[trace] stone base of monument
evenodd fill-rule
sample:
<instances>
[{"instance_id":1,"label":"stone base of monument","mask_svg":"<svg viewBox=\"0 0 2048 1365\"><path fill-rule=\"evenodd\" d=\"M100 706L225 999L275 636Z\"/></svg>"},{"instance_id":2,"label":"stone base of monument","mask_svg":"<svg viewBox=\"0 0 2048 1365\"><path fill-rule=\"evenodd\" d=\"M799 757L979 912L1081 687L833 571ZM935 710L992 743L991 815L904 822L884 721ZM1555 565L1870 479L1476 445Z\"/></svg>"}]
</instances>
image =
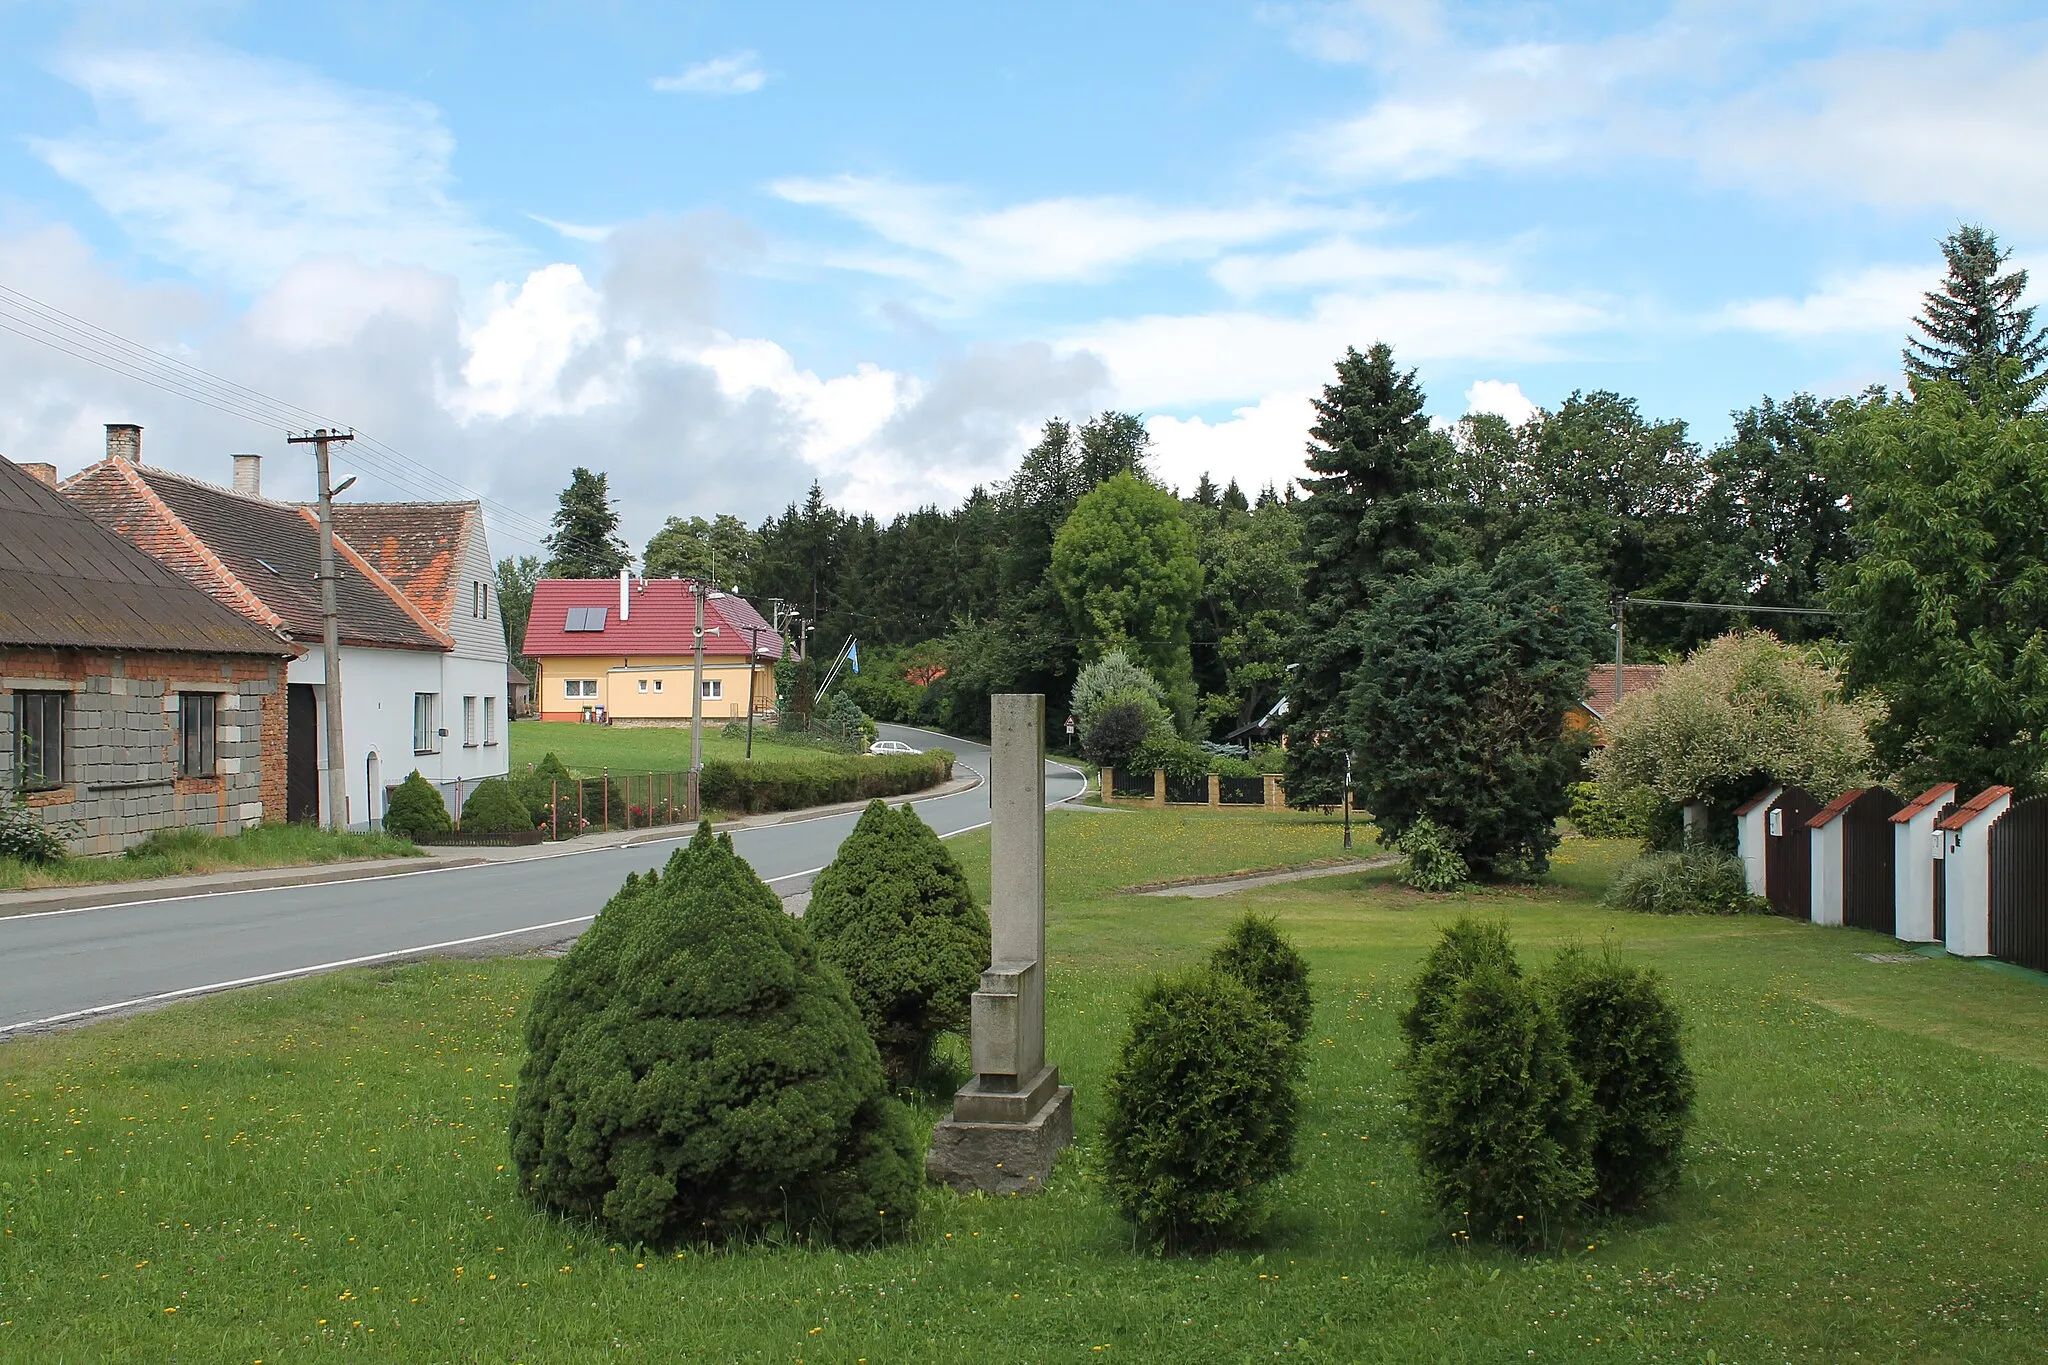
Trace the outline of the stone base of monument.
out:
<instances>
[{"instance_id":1,"label":"stone base of monument","mask_svg":"<svg viewBox=\"0 0 2048 1365\"><path fill-rule=\"evenodd\" d=\"M1047 1065L1026 1085L1011 1089L993 1088L986 1083L995 1078L979 1076L956 1093L953 1115L935 1126L927 1166L927 1177L963 1193L1018 1195L1035 1193L1044 1187L1058 1152L1073 1141L1072 1088L1059 1084L1057 1067Z\"/></svg>"}]
</instances>

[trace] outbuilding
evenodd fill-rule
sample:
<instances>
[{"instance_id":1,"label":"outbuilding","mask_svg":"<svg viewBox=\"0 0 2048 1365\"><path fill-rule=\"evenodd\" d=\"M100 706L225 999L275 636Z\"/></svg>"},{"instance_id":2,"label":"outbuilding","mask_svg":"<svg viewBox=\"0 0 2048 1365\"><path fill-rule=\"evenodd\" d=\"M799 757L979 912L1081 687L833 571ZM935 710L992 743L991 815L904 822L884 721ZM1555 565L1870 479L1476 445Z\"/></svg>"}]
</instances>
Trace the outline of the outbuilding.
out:
<instances>
[{"instance_id":1,"label":"outbuilding","mask_svg":"<svg viewBox=\"0 0 2048 1365\"><path fill-rule=\"evenodd\" d=\"M1936 899L1942 864L1937 839L1946 840L1946 834L1937 834L1936 824L1954 809L1956 783L1940 783L1928 789L1891 816L1895 848L1895 937L1909 943L1941 942L1946 927Z\"/></svg>"},{"instance_id":2,"label":"outbuilding","mask_svg":"<svg viewBox=\"0 0 2048 1365\"><path fill-rule=\"evenodd\" d=\"M1750 894L1763 897L1767 892L1767 872L1766 857L1769 811L1783 792L1783 787L1772 786L1739 807L1736 812L1738 852L1744 867L1746 887Z\"/></svg>"},{"instance_id":3,"label":"outbuilding","mask_svg":"<svg viewBox=\"0 0 2048 1365\"><path fill-rule=\"evenodd\" d=\"M2011 803L2012 788L2003 785L1989 787L1942 819L1936 827L1946 836L1942 858L1946 905L1945 946L1955 956L1981 957L1990 955L1989 913L1990 895L1989 829Z\"/></svg>"}]
</instances>

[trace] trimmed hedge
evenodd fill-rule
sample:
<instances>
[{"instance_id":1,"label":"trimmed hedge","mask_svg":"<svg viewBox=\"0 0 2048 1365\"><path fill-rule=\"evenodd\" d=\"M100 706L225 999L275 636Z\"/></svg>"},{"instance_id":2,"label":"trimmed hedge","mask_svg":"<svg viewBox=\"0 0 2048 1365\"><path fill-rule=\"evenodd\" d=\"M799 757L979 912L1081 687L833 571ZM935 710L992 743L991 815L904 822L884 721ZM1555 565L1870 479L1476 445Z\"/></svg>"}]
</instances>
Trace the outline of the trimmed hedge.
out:
<instances>
[{"instance_id":1,"label":"trimmed hedge","mask_svg":"<svg viewBox=\"0 0 2048 1365\"><path fill-rule=\"evenodd\" d=\"M798 809L819 805L910 794L939 784L951 778L955 756L949 751L935 748L922 754L781 763L772 761L734 762L723 760L706 761L700 780L699 796L702 808L749 814Z\"/></svg>"},{"instance_id":2,"label":"trimmed hedge","mask_svg":"<svg viewBox=\"0 0 2048 1365\"><path fill-rule=\"evenodd\" d=\"M534 818L505 779L489 778L478 783L463 803L460 826L461 833L472 835L522 833L534 829Z\"/></svg>"},{"instance_id":3,"label":"trimmed hedge","mask_svg":"<svg viewBox=\"0 0 2048 1365\"><path fill-rule=\"evenodd\" d=\"M382 822L385 833L416 840L451 831L452 822L440 792L415 769L390 795Z\"/></svg>"}]
</instances>

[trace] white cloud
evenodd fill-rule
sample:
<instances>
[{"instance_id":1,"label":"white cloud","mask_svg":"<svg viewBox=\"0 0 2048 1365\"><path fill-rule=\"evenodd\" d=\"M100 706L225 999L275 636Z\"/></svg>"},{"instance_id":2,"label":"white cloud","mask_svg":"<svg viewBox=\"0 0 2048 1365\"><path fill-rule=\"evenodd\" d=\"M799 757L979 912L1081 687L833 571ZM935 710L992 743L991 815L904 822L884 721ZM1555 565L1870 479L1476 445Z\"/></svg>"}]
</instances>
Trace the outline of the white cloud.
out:
<instances>
[{"instance_id":1,"label":"white cloud","mask_svg":"<svg viewBox=\"0 0 2048 1365\"><path fill-rule=\"evenodd\" d=\"M1366 208L1263 202L1221 208L1161 206L1121 196L1065 197L1026 202L995 210L974 209L956 191L853 176L822 179L784 179L771 188L788 202L827 209L860 223L900 252L835 252L830 264L911 281L948 295L977 295L1019 285L1097 282L1140 263L1206 261L1230 248L1311 231L1358 227L1381 221L1381 214Z\"/></svg>"},{"instance_id":2,"label":"white cloud","mask_svg":"<svg viewBox=\"0 0 2048 1365\"><path fill-rule=\"evenodd\" d=\"M1245 297L1325 286L1362 287L1401 281L1495 286L1506 278L1503 266L1472 251L1452 248L1384 246L1340 235L1291 252L1263 255L1241 254L1224 257L1211 267L1211 276L1234 295Z\"/></svg>"},{"instance_id":3,"label":"white cloud","mask_svg":"<svg viewBox=\"0 0 2048 1365\"><path fill-rule=\"evenodd\" d=\"M1234 479L1248 495L1255 495L1268 484L1281 488L1305 474L1306 432L1315 419L1308 391L1270 393L1254 405L1237 408L1229 419L1213 423L1198 418L1150 417L1146 425L1152 437L1152 465L1158 477L1188 493L1206 472L1221 487Z\"/></svg>"},{"instance_id":4,"label":"white cloud","mask_svg":"<svg viewBox=\"0 0 2048 1365\"><path fill-rule=\"evenodd\" d=\"M585 243L603 243L616 230L614 226L577 224L558 220L529 212L524 215L531 220L549 228L565 239Z\"/></svg>"},{"instance_id":5,"label":"white cloud","mask_svg":"<svg viewBox=\"0 0 2048 1365\"><path fill-rule=\"evenodd\" d=\"M75 53L57 62L56 70L92 97L100 122L54 138L31 138L28 145L59 174L83 188L144 247L201 275L251 290L263 289L306 256L350 255L366 262L422 266L481 283L516 264L518 249L451 197L453 141L434 107L409 98L347 86L299 65L202 45L171 50Z\"/></svg>"},{"instance_id":6,"label":"white cloud","mask_svg":"<svg viewBox=\"0 0 2048 1365\"><path fill-rule=\"evenodd\" d=\"M599 341L604 331L601 300L575 265L553 264L531 273L517 289L497 288L488 318L467 337L467 358L462 368L464 387L450 396L449 405L459 419L572 415L617 399L618 391L602 374L575 374L570 367L579 352Z\"/></svg>"},{"instance_id":7,"label":"white cloud","mask_svg":"<svg viewBox=\"0 0 2048 1365\"><path fill-rule=\"evenodd\" d=\"M651 84L657 92L726 96L752 93L761 90L767 79L755 52L747 50L716 57L687 67L678 75L655 78Z\"/></svg>"},{"instance_id":8,"label":"white cloud","mask_svg":"<svg viewBox=\"0 0 2048 1365\"><path fill-rule=\"evenodd\" d=\"M1791 338L1862 332L1905 334L1921 305L1923 293L1938 284L1937 272L1928 267L1879 266L1824 281L1818 289L1800 298L1771 297L1734 302L1721 309L1716 321L1727 327Z\"/></svg>"},{"instance_id":9,"label":"white cloud","mask_svg":"<svg viewBox=\"0 0 2048 1365\"><path fill-rule=\"evenodd\" d=\"M1539 407L1524 395L1517 383L1511 381L1491 380L1479 380L1470 386L1465 393L1466 412L1471 414L1484 413L1497 415L1518 426L1537 413Z\"/></svg>"}]
</instances>

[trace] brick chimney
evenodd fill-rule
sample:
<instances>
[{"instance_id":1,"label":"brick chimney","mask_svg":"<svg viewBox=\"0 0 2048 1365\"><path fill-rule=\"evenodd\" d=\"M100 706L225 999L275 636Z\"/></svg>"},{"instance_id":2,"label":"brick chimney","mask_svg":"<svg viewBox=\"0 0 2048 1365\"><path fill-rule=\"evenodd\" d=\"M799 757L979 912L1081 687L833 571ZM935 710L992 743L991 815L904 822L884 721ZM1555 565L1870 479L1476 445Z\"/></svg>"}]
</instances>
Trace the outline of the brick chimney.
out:
<instances>
[{"instance_id":1,"label":"brick chimney","mask_svg":"<svg viewBox=\"0 0 2048 1365\"><path fill-rule=\"evenodd\" d=\"M109 458L122 460L138 465L142 463L140 453L142 427L135 424L110 424L105 425L106 437L106 453Z\"/></svg>"},{"instance_id":2,"label":"brick chimney","mask_svg":"<svg viewBox=\"0 0 2048 1365\"><path fill-rule=\"evenodd\" d=\"M236 493L251 497L261 497L260 478L261 455L251 453L237 453L232 456L233 462L233 488Z\"/></svg>"},{"instance_id":3,"label":"brick chimney","mask_svg":"<svg viewBox=\"0 0 2048 1365\"><path fill-rule=\"evenodd\" d=\"M18 466L26 473L51 487L55 487L57 483L57 468L53 463L23 463Z\"/></svg>"}]
</instances>

